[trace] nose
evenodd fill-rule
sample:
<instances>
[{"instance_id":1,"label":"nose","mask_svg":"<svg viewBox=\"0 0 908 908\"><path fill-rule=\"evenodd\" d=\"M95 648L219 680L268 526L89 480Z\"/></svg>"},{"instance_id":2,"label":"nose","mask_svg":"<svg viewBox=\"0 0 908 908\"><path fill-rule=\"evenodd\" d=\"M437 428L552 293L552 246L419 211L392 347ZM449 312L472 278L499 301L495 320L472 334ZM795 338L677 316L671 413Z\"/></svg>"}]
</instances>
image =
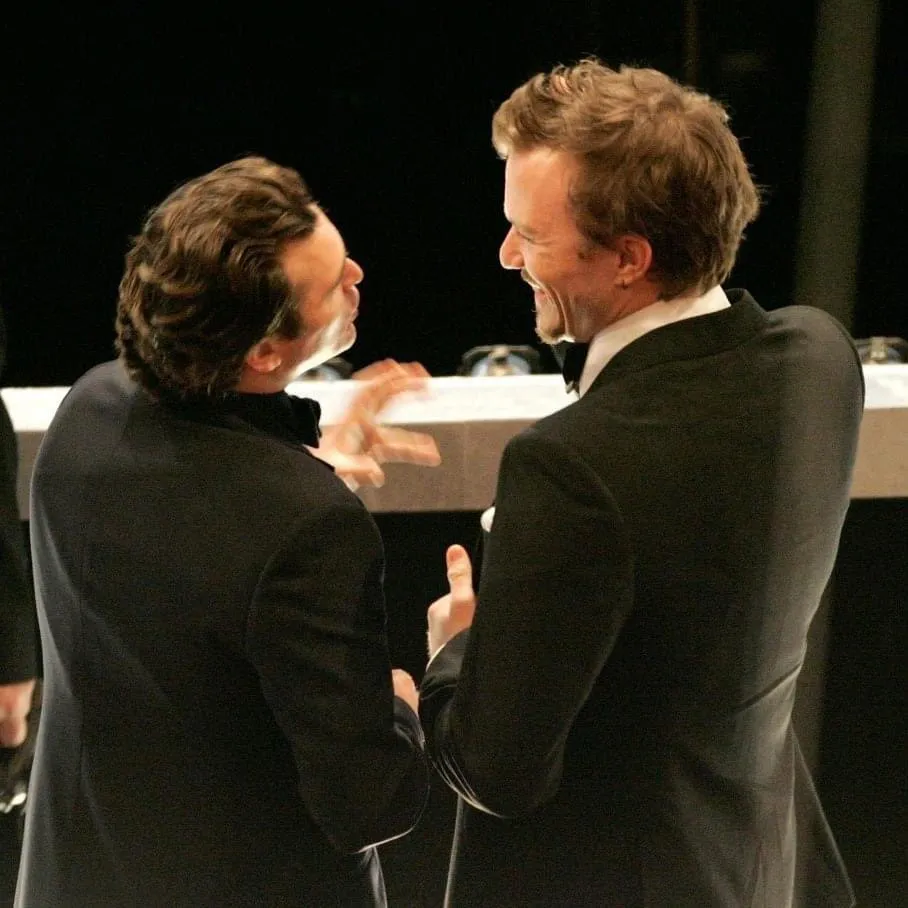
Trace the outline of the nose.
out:
<instances>
[{"instance_id":1,"label":"nose","mask_svg":"<svg viewBox=\"0 0 908 908\"><path fill-rule=\"evenodd\" d=\"M362 267L354 260L348 257L347 262L347 274L345 282L348 286L354 286L360 283L364 277L364 273Z\"/></svg>"},{"instance_id":2,"label":"nose","mask_svg":"<svg viewBox=\"0 0 908 908\"><path fill-rule=\"evenodd\" d=\"M523 260L519 248L518 238L515 229L511 227L505 237L500 247L499 254L499 260L502 267L509 270L516 270L522 268L523 264Z\"/></svg>"}]
</instances>

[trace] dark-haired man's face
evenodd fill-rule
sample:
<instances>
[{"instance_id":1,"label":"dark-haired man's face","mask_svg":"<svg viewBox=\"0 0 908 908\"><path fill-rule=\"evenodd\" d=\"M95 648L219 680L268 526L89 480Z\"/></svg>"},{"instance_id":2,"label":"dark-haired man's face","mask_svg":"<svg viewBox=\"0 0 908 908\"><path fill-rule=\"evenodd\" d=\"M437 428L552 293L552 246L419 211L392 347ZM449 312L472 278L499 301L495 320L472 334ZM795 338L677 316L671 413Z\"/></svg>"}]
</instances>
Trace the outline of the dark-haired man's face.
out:
<instances>
[{"instance_id":1,"label":"dark-haired man's face","mask_svg":"<svg viewBox=\"0 0 908 908\"><path fill-rule=\"evenodd\" d=\"M348 254L343 240L335 225L320 211L314 230L309 236L289 243L281 257L282 268L300 300L299 313L303 329L301 337L280 341L282 371L288 372L287 383L306 371L349 349L356 340L355 319L358 311L359 293L357 286L363 277L363 270Z\"/></svg>"}]
</instances>

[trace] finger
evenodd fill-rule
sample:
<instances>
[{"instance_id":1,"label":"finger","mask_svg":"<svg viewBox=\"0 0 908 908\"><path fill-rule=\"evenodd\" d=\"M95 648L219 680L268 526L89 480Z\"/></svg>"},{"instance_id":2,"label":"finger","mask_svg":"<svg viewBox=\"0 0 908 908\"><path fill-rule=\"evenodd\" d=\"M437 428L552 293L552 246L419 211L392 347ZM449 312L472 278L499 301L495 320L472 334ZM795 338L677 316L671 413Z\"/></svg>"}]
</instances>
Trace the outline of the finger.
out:
<instances>
[{"instance_id":1,"label":"finger","mask_svg":"<svg viewBox=\"0 0 908 908\"><path fill-rule=\"evenodd\" d=\"M405 371L393 372L365 384L353 397L344 416L339 422L340 426L357 426L359 432L368 437L375 424L380 414L392 399L406 392L415 393L427 390L427 377L408 375Z\"/></svg>"},{"instance_id":2,"label":"finger","mask_svg":"<svg viewBox=\"0 0 908 908\"><path fill-rule=\"evenodd\" d=\"M465 548L457 543L448 547L446 555L447 576L450 588L452 599L462 601L474 597L471 561Z\"/></svg>"},{"instance_id":3,"label":"finger","mask_svg":"<svg viewBox=\"0 0 908 908\"><path fill-rule=\"evenodd\" d=\"M405 392L416 392L426 390L428 381L426 377L400 372L383 376L367 384L354 398L351 412L361 418L374 415L392 399Z\"/></svg>"},{"instance_id":4,"label":"finger","mask_svg":"<svg viewBox=\"0 0 908 908\"><path fill-rule=\"evenodd\" d=\"M351 379L369 381L391 374L406 374L412 377L429 378L431 373L419 362L411 362L401 363L391 358L387 358L371 364L353 373Z\"/></svg>"},{"instance_id":5,"label":"finger","mask_svg":"<svg viewBox=\"0 0 908 908\"><path fill-rule=\"evenodd\" d=\"M392 684L395 694L405 700L414 710L418 710L418 693L415 682L411 675L405 671L397 669L392 669Z\"/></svg>"},{"instance_id":6,"label":"finger","mask_svg":"<svg viewBox=\"0 0 908 908\"><path fill-rule=\"evenodd\" d=\"M381 427L374 434L374 440L369 450L371 455L379 462L401 462L433 466L441 463L441 456L435 439L430 435L393 427Z\"/></svg>"},{"instance_id":7,"label":"finger","mask_svg":"<svg viewBox=\"0 0 908 908\"><path fill-rule=\"evenodd\" d=\"M377 462L370 456L363 455L355 456L350 455L340 458L336 458L333 465L337 474L349 485L351 480L356 486L351 486L354 490L360 485L365 484L382 487L386 478L384 472Z\"/></svg>"},{"instance_id":8,"label":"finger","mask_svg":"<svg viewBox=\"0 0 908 908\"><path fill-rule=\"evenodd\" d=\"M422 444L398 445L390 447L379 445L373 446L370 451L371 455L380 463L393 462L432 467L438 466L442 461L440 453L434 442Z\"/></svg>"},{"instance_id":9,"label":"finger","mask_svg":"<svg viewBox=\"0 0 908 908\"><path fill-rule=\"evenodd\" d=\"M446 631L446 623L452 609L452 595L448 593L435 600L427 609L427 652L430 659L450 635Z\"/></svg>"},{"instance_id":10,"label":"finger","mask_svg":"<svg viewBox=\"0 0 908 908\"><path fill-rule=\"evenodd\" d=\"M25 741L27 734L27 723L24 717L14 716L0 723L0 747L10 748L19 746Z\"/></svg>"},{"instance_id":11,"label":"finger","mask_svg":"<svg viewBox=\"0 0 908 908\"><path fill-rule=\"evenodd\" d=\"M347 421L331 428L330 433L326 432L322 435L326 447L333 447L341 453L350 454L356 454L364 450L367 443L366 438L367 433L362 423L354 421Z\"/></svg>"},{"instance_id":12,"label":"finger","mask_svg":"<svg viewBox=\"0 0 908 908\"><path fill-rule=\"evenodd\" d=\"M390 358L385 359L375 362L352 373L351 378L355 380L364 381L370 381L392 372L398 372L405 371L405 368L395 360Z\"/></svg>"},{"instance_id":13,"label":"finger","mask_svg":"<svg viewBox=\"0 0 908 908\"><path fill-rule=\"evenodd\" d=\"M403 369L412 377L425 378L430 378L431 376L427 369L420 362L410 362L400 364Z\"/></svg>"},{"instance_id":14,"label":"finger","mask_svg":"<svg viewBox=\"0 0 908 908\"><path fill-rule=\"evenodd\" d=\"M427 608L427 615L430 620L441 620L450 608L450 593L447 593L432 602Z\"/></svg>"}]
</instances>

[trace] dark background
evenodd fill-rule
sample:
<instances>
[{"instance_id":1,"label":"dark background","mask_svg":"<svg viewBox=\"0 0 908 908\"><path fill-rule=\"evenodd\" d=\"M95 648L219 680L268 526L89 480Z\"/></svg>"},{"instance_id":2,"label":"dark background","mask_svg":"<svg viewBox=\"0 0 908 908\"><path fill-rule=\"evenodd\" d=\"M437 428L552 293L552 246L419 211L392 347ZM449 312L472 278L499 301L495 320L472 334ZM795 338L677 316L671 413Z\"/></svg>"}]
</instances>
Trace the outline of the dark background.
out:
<instances>
[{"instance_id":1,"label":"dark background","mask_svg":"<svg viewBox=\"0 0 908 908\"><path fill-rule=\"evenodd\" d=\"M358 367L384 356L422 360L433 374L455 373L462 353L478 343L534 343L531 296L519 280L499 267L496 252L503 236L502 169L489 140L492 111L519 82L538 70L594 52L610 63L652 64L725 100L767 203L749 232L731 283L748 287L767 309L792 302L805 124L817 7L811 0L679 0L617 4L589 1L553 4L421 5L399 4L258 6L223 7L206 17L167 13L157 4L120 4L105 10L47 8L8 33L4 144L11 157L5 172L0 300L6 312L10 339L5 385L68 385L88 367L112 356L112 317L123 256L146 211L180 183L244 153L257 152L301 171L365 268L359 342L348 355ZM908 155L904 70L899 43L906 21L904 4L891 0L882 8L855 332L908 335L898 262L906 243L904 166Z\"/></svg>"},{"instance_id":2,"label":"dark background","mask_svg":"<svg viewBox=\"0 0 908 908\"><path fill-rule=\"evenodd\" d=\"M516 85L539 70L593 53L613 64L653 65L724 100L765 198L763 213L750 229L729 285L746 286L767 309L798 302L795 281L809 95L818 4L809 0L663 0L622 4L587 1L543 4L319 4L223 6L210 12L126 3L99 9L43 7L7 27L3 58L3 202L0 295L9 334L5 386L70 385L85 369L112 356L112 320L123 255L145 212L180 183L245 153L259 153L301 171L365 270L357 345L346 356L358 367L385 356L422 361L434 375L453 374L467 348L492 342L534 344L531 296L519 280L499 267L496 254L503 235L502 170L489 141L491 113ZM890 908L905 902L908 885L906 830L906 606L908 599L908 500L853 503L836 567L818 784L863 905ZM869 146L852 323L854 336L908 335L901 275L908 237L904 219L908 154L908 74L902 53L908 3L883 0L880 10ZM444 545L472 541L478 514L377 515L388 548L390 629L397 663L421 673L424 606L439 593ZM424 823L409 837L384 849L392 904L437 905L450 835L451 798L436 790Z\"/></svg>"}]
</instances>

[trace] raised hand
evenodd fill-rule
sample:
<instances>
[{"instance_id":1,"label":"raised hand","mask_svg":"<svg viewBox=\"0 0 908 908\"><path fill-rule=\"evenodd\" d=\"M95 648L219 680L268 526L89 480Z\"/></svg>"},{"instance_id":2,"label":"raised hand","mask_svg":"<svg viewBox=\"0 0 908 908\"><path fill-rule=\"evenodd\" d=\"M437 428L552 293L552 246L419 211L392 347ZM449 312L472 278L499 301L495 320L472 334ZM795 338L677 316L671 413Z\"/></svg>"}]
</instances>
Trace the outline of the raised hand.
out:
<instances>
[{"instance_id":1,"label":"raised hand","mask_svg":"<svg viewBox=\"0 0 908 908\"><path fill-rule=\"evenodd\" d=\"M442 646L456 634L472 625L476 604L476 599L473 587L472 566L468 553L463 546L455 544L448 547L446 554L446 563L449 592L432 603L427 610L428 638L428 654L431 659Z\"/></svg>"},{"instance_id":2,"label":"raised hand","mask_svg":"<svg viewBox=\"0 0 908 908\"><path fill-rule=\"evenodd\" d=\"M401 363L387 359L366 367L351 376L354 380L363 382L363 388L356 393L346 414L338 423L325 429L317 449L310 449L314 454L332 465L339 476L354 490L362 484L382 486L386 475L379 464L385 462L403 462L426 466L437 466L442 460L435 440L429 435L380 424L379 419L384 408L401 393L424 390L427 386L428 373L420 363Z\"/></svg>"}]
</instances>

